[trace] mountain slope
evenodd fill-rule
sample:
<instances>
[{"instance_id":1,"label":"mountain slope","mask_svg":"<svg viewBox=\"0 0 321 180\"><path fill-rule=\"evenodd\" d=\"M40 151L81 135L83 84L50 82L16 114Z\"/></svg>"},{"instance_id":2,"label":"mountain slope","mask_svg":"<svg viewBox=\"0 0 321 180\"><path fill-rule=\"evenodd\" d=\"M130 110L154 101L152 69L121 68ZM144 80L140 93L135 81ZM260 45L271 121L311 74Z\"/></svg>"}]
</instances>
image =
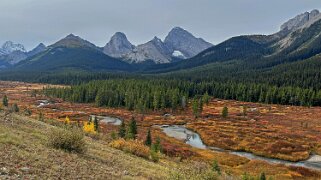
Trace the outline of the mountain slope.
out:
<instances>
[{"instance_id":1,"label":"mountain slope","mask_svg":"<svg viewBox=\"0 0 321 180\"><path fill-rule=\"evenodd\" d=\"M1 150L0 153L1 157L6 157L1 160L0 179L19 179L23 177L25 179L167 179L170 174L177 171L176 166L181 164L166 160L166 164L151 162L139 157L128 154L108 146L108 142L87 137L85 139L88 146L88 152L81 154L69 153L61 150L57 150L47 146L48 137L48 132L60 128L26 117L14 114L10 114L6 116L1 111L0 116L0 146Z\"/></svg>"},{"instance_id":2,"label":"mountain slope","mask_svg":"<svg viewBox=\"0 0 321 180\"><path fill-rule=\"evenodd\" d=\"M45 51L47 48L43 43L41 43L33 49L26 54L28 55L26 56L31 57Z\"/></svg>"},{"instance_id":3,"label":"mountain slope","mask_svg":"<svg viewBox=\"0 0 321 180\"><path fill-rule=\"evenodd\" d=\"M12 70L37 71L60 71L68 69L84 70L91 71L131 71L131 65L122 61L113 58L103 54L101 50L93 44L74 35L68 35L67 37L50 46L49 46L47 50L37 55L20 62Z\"/></svg>"}]
</instances>

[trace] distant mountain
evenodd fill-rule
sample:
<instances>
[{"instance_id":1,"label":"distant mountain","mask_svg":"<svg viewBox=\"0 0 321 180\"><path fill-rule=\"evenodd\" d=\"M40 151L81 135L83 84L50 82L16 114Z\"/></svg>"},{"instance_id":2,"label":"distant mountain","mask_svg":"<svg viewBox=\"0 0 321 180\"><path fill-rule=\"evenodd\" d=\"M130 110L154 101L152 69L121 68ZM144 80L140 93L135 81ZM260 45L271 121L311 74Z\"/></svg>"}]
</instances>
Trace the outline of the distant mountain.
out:
<instances>
[{"instance_id":1,"label":"distant mountain","mask_svg":"<svg viewBox=\"0 0 321 180\"><path fill-rule=\"evenodd\" d=\"M123 59L125 61L132 63L142 63L146 61L151 61L157 64L169 63L174 61L174 59L184 59L189 58L194 56L213 45L203 40L204 39L194 37L192 34L182 28L176 27L170 31L164 42L160 39L156 37L152 40L144 44L139 45L136 47L130 43L124 33L116 33L107 44L104 48L104 53L110 56Z\"/></svg>"},{"instance_id":2,"label":"distant mountain","mask_svg":"<svg viewBox=\"0 0 321 180\"><path fill-rule=\"evenodd\" d=\"M151 60L157 64L168 63L171 61L170 51L167 46L163 43L161 39L155 37L152 40L144 44L137 46L133 51L129 53L124 55L123 58L124 59L132 63L141 63L147 60Z\"/></svg>"},{"instance_id":3,"label":"distant mountain","mask_svg":"<svg viewBox=\"0 0 321 180\"><path fill-rule=\"evenodd\" d=\"M11 41L8 41L4 43L0 49L0 55L7 55L13 52L17 51L26 52L26 51L23 45L21 44L17 44Z\"/></svg>"},{"instance_id":4,"label":"distant mountain","mask_svg":"<svg viewBox=\"0 0 321 180\"><path fill-rule=\"evenodd\" d=\"M18 62L27 58L27 53L23 45L21 44L17 44L11 41L8 41L4 43L0 49L0 61L2 61L2 68L5 68L12 65L17 63Z\"/></svg>"},{"instance_id":5,"label":"distant mountain","mask_svg":"<svg viewBox=\"0 0 321 180\"><path fill-rule=\"evenodd\" d=\"M2 68L5 68L18 63L23 60L27 59L27 58L35 55L42 52L46 49L46 46L43 44L42 43L32 50L28 52L26 50L22 44L16 44L10 41L7 41L2 47L0 50L0 59L2 66Z\"/></svg>"},{"instance_id":6,"label":"distant mountain","mask_svg":"<svg viewBox=\"0 0 321 180\"><path fill-rule=\"evenodd\" d=\"M174 56L179 57L190 58L207 49L213 46L212 44L207 42L201 38L197 38L187 31L179 27L174 27L169 33L165 39L164 44L170 49L170 53Z\"/></svg>"},{"instance_id":7,"label":"distant mountain","mask_svg":"<svg viewBox=\"0 0 321 180\"><path fill-rule=\"evenodd\" d=\"M101 49L97 47L93 44L75 35L71 34L50 46L40 53L16 64L12 70L21 71L38 71L42 72L47 71L79 70L94 71L130 71L132 66L127 63L122 61L111 57L104 54ZM43 46L40 46L39 49L43 49Z\"/></svg>"},{"instance_id":8,"label":"distant mountain","mask_svg":"<svg viewBox=\"0 0 321 180\"><path fill-rule=\"evenodd\" d=\"M236 61L242 63L248 63L248 66L259 68L270 67L283 63L301 60L312 57L317 54L321 53L321 15L318 10L312 10L314 11L304 13L293 18L282 25L279 32L269 35L251 35L234 37L207 49L192 58L182 61L170 64L158 65L147 70L149 72L166 72L192 68L212 63L215 63L231 61Z\"/></svg>"},{"instance_id":9,"label":"distant mountain","mask_svg":"<svg viewBox=\"0 0 321 180\"><path fill-rule=\"evenodd\" d=\"M38 54L45 51L47 48L43 43L40 43L39 45L27 53L27 56L30 57Z\"/></svg>"},{"instance_id":10,"label":"distant mountain","mask_svg":"<svg viewBox=\"0 0 321 180\"><path fill-rule=\"evenodd\" d=\"M281 26L281 30L284 30L293 31L306 26L309 24L311 25L312 24L316 21L321 19L321 15L319 11L320 10L313 10L310 12L306 12L302 14L298 15L295 17L286 22Z\"/></svg>"},{"instance_id":11,"label":"distant mountain","mask_svg":"<svg viewBox=\"0 0 321 180\"><path fill-rule=\"evenodd\" d=\"M67 48L75 48L90 49L94 49L100 51L100 47L99 49L97 46L90 42L81 38L80 37L73 34L69 34L69 35L62 39L50 46L50 48L62 47Z\"/></svg>"},{"instance_id":12,"label":"distant mountain","mask_svg":"<svg viewBox=\"0 0 321 180\"><path fill-rule=\"evenodd\" d=\"M103 49L103 52L111 57L120 58L126 54L127 54L133 51L135 47L135 46L130 43L127 38L125 34L120 32L118 32L113 35L111 39L108 43L107 43Z\"/></svg>"}]
</instances>

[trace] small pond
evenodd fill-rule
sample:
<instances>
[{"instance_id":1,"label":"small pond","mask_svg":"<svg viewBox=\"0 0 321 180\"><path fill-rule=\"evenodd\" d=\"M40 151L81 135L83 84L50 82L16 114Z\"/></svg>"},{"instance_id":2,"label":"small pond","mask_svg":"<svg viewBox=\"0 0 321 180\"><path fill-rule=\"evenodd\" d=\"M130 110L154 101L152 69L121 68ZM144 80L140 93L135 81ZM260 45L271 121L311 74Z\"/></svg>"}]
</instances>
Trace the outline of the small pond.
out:
<instances>
[{"instance_id":1,"label":"small pond","mask_svg":"<svg viewBox=\"0 0 321 180\"><path fill-rule=\"evenodd\" d=\"M101 123L104 123L113 125L117 126L121 125L122 121L121 119L113 117L107 116L96 116ZM91 116L93 119L95 115L91 115Z\"/></svg>"}]
</instances>

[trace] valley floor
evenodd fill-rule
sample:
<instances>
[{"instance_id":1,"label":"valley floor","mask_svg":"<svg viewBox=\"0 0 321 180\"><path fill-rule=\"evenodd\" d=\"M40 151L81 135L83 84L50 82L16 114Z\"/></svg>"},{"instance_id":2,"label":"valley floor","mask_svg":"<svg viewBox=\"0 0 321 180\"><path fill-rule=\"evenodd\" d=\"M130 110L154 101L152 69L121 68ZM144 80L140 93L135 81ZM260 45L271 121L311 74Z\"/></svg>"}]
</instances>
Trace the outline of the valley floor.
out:
<instances>
[{"instance_id":1,"label":"valley floor","mask_svg":"<svg viewBox=\"0 0 321 180\"><path fill-rule=\"evenodd\" d=\"M47 85L12 82L0 82L1 95L8 95L10 103L16 102L22 111L27 108L31 110L33 115L29 118L15 114L8 115L0 114L0 154L3 158L0 162L0 176L13 178L20 177L33 178L37 177L72 178L95 178L101 178L105 177L111 179L127 178L132 179L165 179L178 167L183 164L172 160L163 159L160 163L153 163L108 147L108 140L94 140L88 137L89 151L83 155L72 154L48 148L45 144L46 140L46 133L52 126L36 120L40 112L44 113L46 118L62 122L68 115L73 122L86 121L91 114L118 117L127 121L134 115L138 121L139 131L138 139L144 140L147 130L153 125L176 124L187 124L187 127L196 131L200 134L204 142L209 145L230 149L251 151L260 155L296 161L308 158L310 152L320 154L321 126L321 108L314 108L292 107L220 100L214 99L204 109L202 116L196 120L193 116L190 109L184 112L173 112L170 116L165 118L161 113L140 114L122 109L98 108L90 104L82 104L70 103L57 99L41 96L31 97L31 90L40 90ZM194 148L179 140L166 136L160 129L156 128L151 131L161 138L165 154L169 157L180 157L180 161L193 160L207 162L211 162L216 159L226 174L232 174L239 177L246 172L256 176L262 172L275 179L317 179L321 177L321 172L308 169L267 163L259 160L252 160L222 152L216 152ZM102 125L102 133L108 135L113 131L117 131L117 127ZM229 117L224 119L219 116L223 106L229 107ZM241 115L239 107L244 105L248 106L249 111L246 116ZM42 103L48 99L48 103Z\"/></svg>"}]
</instances>

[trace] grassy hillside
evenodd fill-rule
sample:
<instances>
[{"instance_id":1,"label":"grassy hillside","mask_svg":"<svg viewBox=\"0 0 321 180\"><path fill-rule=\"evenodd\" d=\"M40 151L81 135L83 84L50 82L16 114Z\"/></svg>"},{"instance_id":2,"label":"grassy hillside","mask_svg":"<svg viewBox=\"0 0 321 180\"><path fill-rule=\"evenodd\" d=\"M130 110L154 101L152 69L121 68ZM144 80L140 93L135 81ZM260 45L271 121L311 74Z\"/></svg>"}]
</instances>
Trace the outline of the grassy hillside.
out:
<instances>
[{"instance_id":1,"label":"grassy hillside","mask_svg":"<svg viewBox=\"0 0 321 180\"><path fill-rule=\"evenodd\" d=\"M51 130L58 127L52 126L29 118L14 114L6 115L0 112L0 156L2 157L0 165L0 179L12 178L13 179L19 178L26 179L46 179L50 178L55 179L142 179L171 179L181 174L177 169L183 167L183 164L165 159L158 163L154 163L109 147L105 141L99 140L94 140L88 137L84 138L87 144L87 152L83 154L76 154L54 149L46 145L48 140L47 135Z\"/></svg>"}]
</instances>

